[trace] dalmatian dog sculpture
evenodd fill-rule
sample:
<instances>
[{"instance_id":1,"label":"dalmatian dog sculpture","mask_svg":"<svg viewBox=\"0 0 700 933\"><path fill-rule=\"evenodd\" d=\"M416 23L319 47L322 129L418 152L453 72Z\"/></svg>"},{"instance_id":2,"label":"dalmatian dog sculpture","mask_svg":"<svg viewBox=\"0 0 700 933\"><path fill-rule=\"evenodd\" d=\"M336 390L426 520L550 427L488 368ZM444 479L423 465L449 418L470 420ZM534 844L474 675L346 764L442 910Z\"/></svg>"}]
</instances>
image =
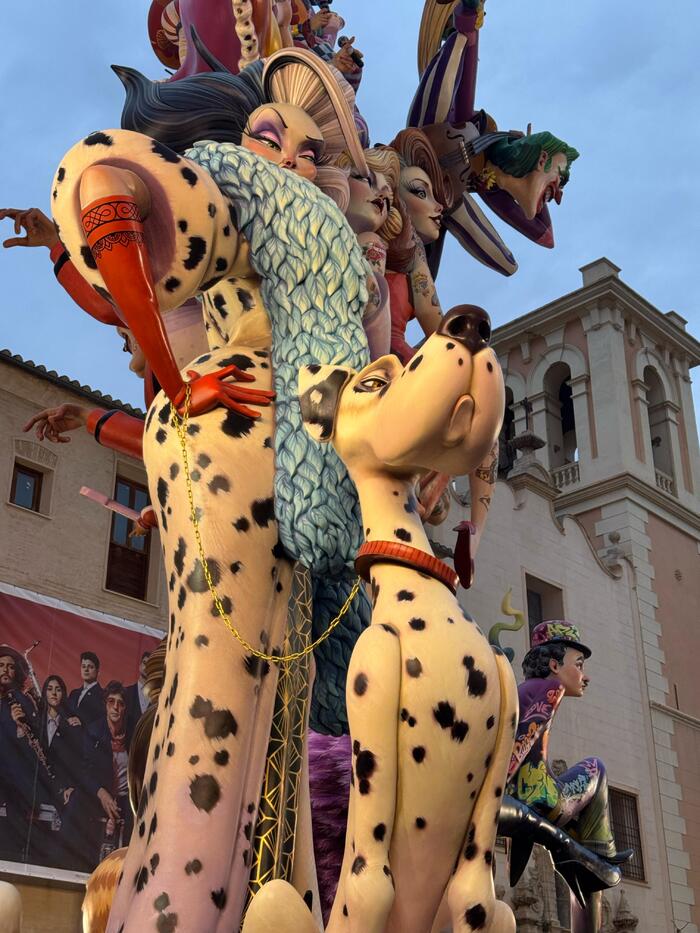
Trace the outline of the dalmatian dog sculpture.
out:
<instances>
[{"instance_id":1,"label":"dalmatian dog sculpture","mask_svg":"<svg viewBox=\"0 0 700 933\"><path fill-rule=\"evenodd\" d=\"M505 394L498 361L488 346L490 328L487 313L470 305L453 309L405 369L394 356L384 356L357 373L341 366L305 366L300 372L300 403L306 428L319 442L332 442L358 488L366 537L355 566L372 587L373 621L355 645L348 674L347 699L353 750L353 773L344 863L327 931L358 933L428 933L446 891L454 931L513 932L516 926L509 906L495 899L492 866L497 823L519 706L514 677L509 663L462 610L456 598L457 575L434 556L417 512L413 493L416 474L433 468L455 476L469 472L485 457L500 429ZM282 881L274 881L260 890L245 918L244 933L318 930L299 895Z\"/></svg>"}]
</instances>

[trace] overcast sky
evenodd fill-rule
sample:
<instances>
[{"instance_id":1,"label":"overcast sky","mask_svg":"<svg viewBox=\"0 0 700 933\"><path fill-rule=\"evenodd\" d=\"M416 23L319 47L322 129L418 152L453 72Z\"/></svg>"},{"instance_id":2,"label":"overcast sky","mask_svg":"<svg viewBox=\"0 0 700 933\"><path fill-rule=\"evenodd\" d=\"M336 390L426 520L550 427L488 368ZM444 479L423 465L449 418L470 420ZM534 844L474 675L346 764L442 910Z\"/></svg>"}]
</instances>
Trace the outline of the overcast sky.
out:
<instances>
[{"instance_id":1,"label":"overcast sky","mask_svg":"<svg viewBox=\"0 0 700 933\"><path fill-rule=\"evenodd\" d=\"M491 113L501 127L552 131L581 151L561 206L552 205L556 243L554 251L539 248L500 225L521 269L509 280L489 271L452 245L446 248L438 284L443 309L464 301L485 306L497 326L581 286L579 267L603 255L622 267L622 279L662 311L673 309L688 320L688 330L700 337L700 290L698 286L700 215L696 160L700 149L700 70L697 65L700 24L698 0L678 0L665 5L616 0L532 4L516 0L488 0L481 38L477 105ZM40 0L33 3L5 3L0 79L3 92L0 113L0 203L13 207L37 206L48 212L51 178L65 150L90 131L119 125L123 96L119 81L108 68L111 62L133 66L155 79L165 74L151 50L146 31L147 0L111 4L73 0L62 4ZM77 309L55 282L46 249L0 251L0 290L3 314L2 346L133 404L142 404L141 383L128 371L118 336ZM401 128L416 85L416 41L423 0L335 0L367 61L358 102L370 125L373 142L387 141ZM11 235L9 222L4 222L0 234Z\"/></svg>"}]
</instances>

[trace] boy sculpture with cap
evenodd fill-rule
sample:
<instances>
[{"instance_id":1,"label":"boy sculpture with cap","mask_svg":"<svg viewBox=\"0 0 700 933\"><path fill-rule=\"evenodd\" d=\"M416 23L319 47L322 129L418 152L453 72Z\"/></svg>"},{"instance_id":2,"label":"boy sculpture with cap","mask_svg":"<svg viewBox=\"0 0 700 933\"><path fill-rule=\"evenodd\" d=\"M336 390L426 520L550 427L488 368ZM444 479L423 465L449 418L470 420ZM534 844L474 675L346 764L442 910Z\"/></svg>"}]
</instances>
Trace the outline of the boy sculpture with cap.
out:
<instances>
[{"instance_id":1,"label":"boy sculpture with cap","mask_svg":"<svg viewBox=\"0 0 700 933\"><path fill-rule=\"evenodd\" d=\"M508 794L512 802L505 798L500 830L513 838L512 856L524 870L533 842L548 847L558 871L565 877L581 901L585 896L588 901L587 917L581 929L597 931L599 927L600 895L594 892L617 883L620 877L619 865L633 856L633 850L617 851L611 829L608 808L608 787L605 766L598 757L584 758L559 776L553 774L548 761L548 739L555 713L564 697L581 697L590 682L583 668L592 651L581 642L578 629L568 621L545 621L533 628L530 649L523 659L524 682L519 685L520 722L516 734L509 772ZM517 806L516 800L527 807Z\"/></svg>"}]
</instances>

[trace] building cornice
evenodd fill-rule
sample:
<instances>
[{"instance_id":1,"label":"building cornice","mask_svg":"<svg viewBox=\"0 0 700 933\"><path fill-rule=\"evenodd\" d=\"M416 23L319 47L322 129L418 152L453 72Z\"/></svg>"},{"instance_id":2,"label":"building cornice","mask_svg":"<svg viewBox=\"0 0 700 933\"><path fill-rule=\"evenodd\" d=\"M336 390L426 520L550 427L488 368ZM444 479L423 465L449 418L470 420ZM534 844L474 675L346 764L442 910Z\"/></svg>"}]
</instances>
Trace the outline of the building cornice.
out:
<instances>
[{"instance_id":1,"label":"building cornice","mask_svg":"<svg viewBox=\"0 0 700 933\"><path fill-rule=\"evenodd\" d=\"M96 406L119 410L139 419L145 418L145 413L140 409L112 397L68 377L64 375L59 375L55 370L47 370L45 366L37 364L30 360L25 360L18 354L13 355L9 350L3 348L0 352L0 363L8 364L61 388L65 389L86 400L91 402Z\"/></svg>"},{"instance_id":2,"label":"building cornice","mask_svg":"<svg viewBox=\"0 0 700 933\"><path fill-rule=\"evenodd\" d=\"M650 708L668 716L673 719L700 731L700 719L696 717L655 701L650 701Z\"/></svg>"},{"instance_id":3,"label":"building cornice","mask_svg":"<svg viewBox=\"0 0 700 933\"><path fill-rule=\"evenodd\" d=\"M575 489L568 493L562 493L556 501L556 510L559 514L576 506L589 505L592 498L621 491L633 492L642 499L650 502L659 509L678 519L700 534L700 514L689 510L674 498L629 473L621 473L607 479Z\"/></svg>"},{"instance_id":4,"label":"building cornice","mask_svg":"<svg viewBox=\"0 0 700 933\"><path fill-rule=\"evenodd\" d=\"M700 364L700 342L683 330L663 313L613 274L590 285L578 289L493 330L492 345L499 357L507 350L523 343L524 335L529 338L552 331L574 316L580 316L610 305L625 318L633 316L646 332L661 342L672 345L674 350L687 356L689 368Z\"/></svg>"}]
</instances>

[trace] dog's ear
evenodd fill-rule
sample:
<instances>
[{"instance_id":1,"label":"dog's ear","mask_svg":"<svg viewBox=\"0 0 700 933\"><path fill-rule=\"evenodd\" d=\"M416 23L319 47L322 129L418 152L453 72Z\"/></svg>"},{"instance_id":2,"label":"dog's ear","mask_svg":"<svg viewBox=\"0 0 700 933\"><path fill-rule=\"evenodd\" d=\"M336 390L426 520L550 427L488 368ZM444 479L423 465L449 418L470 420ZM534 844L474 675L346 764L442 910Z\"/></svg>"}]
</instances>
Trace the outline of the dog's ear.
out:
<instances>
[{"instance_id":1,"label":"dog's ear","mask_svg":"<svg viewBox=\"0 0 700 933\"><path fill-rule=\"evenodd\" d=\"M333 437L338 403L343 389L355 373L352 369L335 365L310 364L299 369L298 391L302 418L306 429L312 438L320 442L329 442Z\"/></svg>"}]
</instances>

